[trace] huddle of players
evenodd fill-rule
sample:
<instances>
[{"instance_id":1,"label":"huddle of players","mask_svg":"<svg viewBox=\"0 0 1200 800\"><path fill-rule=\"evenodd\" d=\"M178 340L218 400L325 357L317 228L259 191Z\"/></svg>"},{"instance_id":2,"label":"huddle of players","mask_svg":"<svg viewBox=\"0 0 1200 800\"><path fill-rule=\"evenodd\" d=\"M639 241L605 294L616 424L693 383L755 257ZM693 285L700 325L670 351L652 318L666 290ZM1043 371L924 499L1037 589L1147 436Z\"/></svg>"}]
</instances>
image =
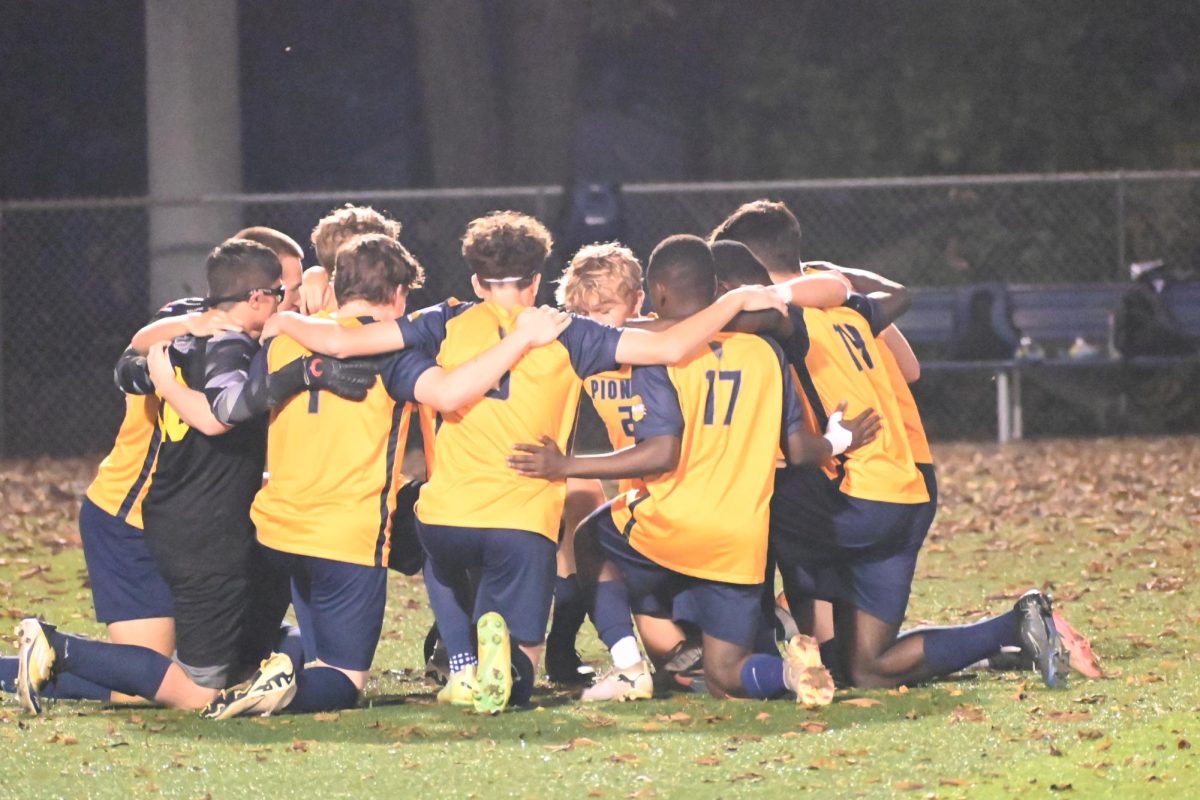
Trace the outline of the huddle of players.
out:
<instances>
[{"instance_id":1,"label":"huddle of players","mask_svg":"<svg viewBox=\"0 0 1200 800\"><path fill-rule=\"evenodd\" d=\"M298 245L269 230L266 245L234 238L209 258L209 311L173 317L142 330L118 367L118 382L129 394L126 421L86 500L80 523L100 621L110 624L110 644L73 637L35 620L22 621L14 684L24 706L37 713L40 696L149 699L213 716L349 708L360 694L382 627L391 521L402 485L400 463L414 402L442 414L414 518L431 605L449 657L450 677L438 700L492 712L529 700L553 597L557 615L579 619L576 586L615 663L584 699L649 697L649 672L633 635L632 611L650 658L662 664L700 633L704 678L713 694L828 702L833 685L821 661L844 680L864 686L898 685L953 671L1009 647L1020 647L1053 686L1065 682L1065 653L1046 597L1030 592L1007 614L977 624L899 634L916 556L936 506L931 457L891 343L899 336L889 325L906 303L902 286L847 269L800 276L799 225L783 205L761 201L740 208L706 241L681 235L661 242L647 264L646 284L659 319L619 328L640 307L641 268L628 250L612 244L583 248L565 273L559 293L574 316L531 307L552 242L544 226L528 216L503 211L471 222L462 243L479 303L447 302L404 317L406 293L422 279L421 267L396 239L400 226L366 209L340 209L313 231L320 261L334 276L337 310L308 317L273 312L301 294ZM557 544L569 480L620 478L622 493L584 521L555 580ZM613 434L615 454L564 456L584 386ZM807 635L792 637L781 659L768 623L776 563L791 605ZM311 353L342 357L388 354L372 363L340 361ZM290 600L300 632L279 625ZM579 582L569 579L574 554L579 555ZM285 278L279 252L295 260Z\"/></svg>"}]
</instances>

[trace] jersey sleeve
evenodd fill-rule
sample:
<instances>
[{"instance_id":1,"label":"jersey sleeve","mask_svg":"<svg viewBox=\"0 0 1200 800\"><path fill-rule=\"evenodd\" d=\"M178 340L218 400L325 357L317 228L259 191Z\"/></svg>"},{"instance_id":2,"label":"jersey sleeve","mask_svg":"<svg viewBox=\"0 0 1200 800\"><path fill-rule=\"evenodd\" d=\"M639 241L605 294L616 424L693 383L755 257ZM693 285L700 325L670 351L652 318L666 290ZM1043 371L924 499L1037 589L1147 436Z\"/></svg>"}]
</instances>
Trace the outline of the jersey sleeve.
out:
<instances>
[{"instance_id":1,"label":"jersey sleeve","mask_svg":"<svg viewBox=\"0 0 1200 800\"><path fill-rule=\"evenodd\" d=\"M559 335L558 340L566 348L573 368L578 376L585 378L600 372L616 370L620 365L616 361L616 349L622 333L620 329L598 323L588 318L572 315L572 320L565 330Z\"/></svg>"},{"instance_id":2,"label":"jersey sleeve","mask_svg":"<svg viewBox=\"0 0 1200 800\"><path fill-rule=\"evenodd\" d=\"M843 305L859 313L868 323L873 336L878 336L886 326L880 324L885 320L878 300L858 293L851 293Z\"/></svg>"},{"instance_id":3,"label":"jersey sleeve","mask_svg":"<svg viewBox=\"0 0 1200 800\"><path fill-rule=\"evenodd\" d=\"M446 335L446 325L449 319L456 314L455 310L467 304L452 304L448 301L412 313L396 320L404 339L405 349L420 349L431 355L436 355Z\"/></svg>"},{"instance_id":4,"label":"jersey sleeve","mask_svg":"<svg viewBox=\"0 0 1200 800\"><path fill-rule=\"evenodd\" d=\"M635 440L639 441L656 436L681 436L685 427L677 393L664 366L634 366L631 378L631 391L636 396L640 396L642 404L640 419L635 416Z\"/></svg>"},{"instance_id":5,"label":"jersey sleeve","mask_svg":"<svg viewBox=\"0 0 1200 800\"><path fill-rule=\"evenodd\" d=\"M379 371L384 385L390 396L398 402L416 402L415 393L415 384L426 371L437 366L435 359L419 347L407 348L391 356Z\"/></svg>"},{"instance_id":6,"label":"jersey sleeve","mask_svg":"<svg viewBox=\"0 0 1200 800\"><path fill-rule=\"evenodd\" d=\"M249 403L248 385L251 370L260 349L250 337L240 332L210 339L206 349L203 391L217 420L226 425L234 425L256 415ZM265 377L265 355L255 368Z\"/></svg>"},{"instance_id":7,"label":"jersey sleeve","mask_svg":"<svg viewBox=\"0 0 1200 800\"><path fill-rule=\"evenodd\" d=\"M782 350L787 362L799 369L803 367L809 350L810 344L806 322L804 316L803 309L793 306L788 306L788 315L793 327L793 331L791 335L780 342Z\"/></svg>"}]
</instances>

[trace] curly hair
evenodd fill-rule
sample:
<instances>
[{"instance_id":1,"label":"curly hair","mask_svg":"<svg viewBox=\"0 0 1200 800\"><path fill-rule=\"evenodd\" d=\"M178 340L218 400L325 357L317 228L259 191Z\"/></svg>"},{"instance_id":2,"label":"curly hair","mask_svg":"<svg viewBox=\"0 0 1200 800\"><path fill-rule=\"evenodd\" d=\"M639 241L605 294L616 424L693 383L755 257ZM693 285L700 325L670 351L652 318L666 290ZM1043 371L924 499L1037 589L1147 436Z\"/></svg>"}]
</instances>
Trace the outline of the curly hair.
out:
<instances>
[{"instance_id":1,"label":"curly hair","mask_svg":"<svg viewBox=\"0 0 1200 800\"><path fill-rule=\"evenodd\" d=\"M539 273L553 246L552 236L545 226L535 218L515 211L497 211L471 221L462 239L462 253L472 272L484 281L495 281L510 278L522 279L518 286L522 288Z\"/></svg>"},{"instance_id":2,"label":"curly hair","mask_svg":"<svg viewBox=\"0 0 1200 800\"><path fill-rule=\"evenodd\" d=\"M402 227L401 222L389 218L371 207L347 205L333 210L319 221L312 231L311 240L319 264L327 270L332 271L335 265L336 254L341 245L354 236L364 234L380 234L398 240Z\"/></svg>"},{"instance_id":3,"label":"curly hair","mask_svg":"<svg viewBox=\"0 0 1200 800\"><path fill-rule=\"evenodd\" d=\"M587 306L595 301L607 296L615 287L615 298L624 303L633 303L642 287L643 270L641 264L631 250L618 242L610 242L585 245L574 256L559 280L555 298L561 307L571 312L582 313Z\"/></svg>"},{"instance_id":4,"label":"curly hair","mask_svg":"<svg viewBox=\"0 0 1200 800\"><path fill-rule=\"evenodd\" d=\"M384 234L365 234L351 238L338 249L335 259L334 286L338 304L343 305L352 300L361 299L373 304L385 304L390 303L397 287L416 288L422 285L425 272L414 256L395 239Z\"/></svg>"}]
</instances>

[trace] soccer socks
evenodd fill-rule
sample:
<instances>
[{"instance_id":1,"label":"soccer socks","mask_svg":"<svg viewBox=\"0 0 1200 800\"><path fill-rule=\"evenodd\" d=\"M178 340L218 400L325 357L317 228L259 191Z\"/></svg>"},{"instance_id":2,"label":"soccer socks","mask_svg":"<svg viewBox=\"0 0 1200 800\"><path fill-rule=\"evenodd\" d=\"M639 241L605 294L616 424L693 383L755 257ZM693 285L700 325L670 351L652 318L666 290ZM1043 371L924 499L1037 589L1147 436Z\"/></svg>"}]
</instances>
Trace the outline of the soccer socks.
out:
<instances>
[{"instance_id":1,"label":"soccer socks","mask_svg":"<svg viewBox=\"0 0 1200 800\"><path fill-rule=\"evenodd\" d=\"M56 656L55 671L60 679L66 674L73 675L93 684L126 694L151 699L155 697L172 663L170 659L148 648L130 645L120 645L90 640L58 632L49 626L43 627Z\"/></svg>"},{"instance_id":2,"label":"soccer socks","mask_svg":"<svg viewBox=\"0 0 1200 800\"><path fill-rule=\"evenodd\" d=\"M510 658L512 666L513 682L508 705L524 706L530 702L535 680L533 664L525 653L514 642L511 647Z\"/></svg>"},{"instance_id":3,"label":"soccer socks","mask_svg":"<svg viewBox=\"0 0 1200 800\"><path fill-rule=\"evenodd\" d=\"M352 680L341 671L331 667L314 667L299 670L296 675L297 689L294 697L286 707L288 713L308 713L346 709L356 707L360 693Z\"/></svg>"},{"instance_id":4,"label":"soccer socks","mask_svg":"<svg viewBox=\"0 0 1200 800\"><path fill-rule=\"evenodd\" d=\"M274 651L286 654L297 668L302 668L306 661L301 633L300 629L295 626L284 624L280 626L280 637Z\"/></svg>"},{"instance_id":5,"label":"soccer socks","mask_svg":"<svg viewBox=\"0 0 1200 800\"><path fill-rule=\"evenodd\" d=\"M565 577L555 577L553 618L548 636L548 640L565 645L573 646L579 630L586 616L586 607L576 574Z\"/></svg>"},{"instance_id":6,"label":"soccer socks","mask_svg":"<svg viewBox=\"0 0 1200 800\"><path fill-rule=\"evenodd\" d=\"M1014 610L1002 615L973 624L941 628L927 628L909 635L922 635L926 666L934 675L944 675L957 671L991 655L1005 646L1019 645L1018 630L1019 617Z\"/></svg>"},{"instance_id":7,"label":"soccer socks","mask_svg":"<svg viewBox=\"0 0 1200 800\"><path fill-rule=\"evenodd\" d=\"M602 641L610 649L624 638L634 636L634 632L627 589L621 580L600 581L596 589L592 616L593 622Z\"/></svg>"},{"instance_id":8,"label":"soccer socks","mask_svg":"<svg viewBox=\"0 0 1200 800\"><path fill-rule=\"evenodd\" d=\"M77 676L65 673L55 677L38 692L42 698L73 700L96 700L109 703L112 691ZM0 690L15 693L19 659L18 657L0 657Z\"/></svg>"},{"instance_id":9,"label":"soccer socks","mask_svg":"<svg viewBox=\"0 0 1200 800\"><path fill-rule=\"evenodd\" d=\"M742 667L740 675L743 688L748 697L758 699L771 699L783 695L788 690L784 680L784 661L780 657L763 654L753 654L747 658Z\"/></svg>"},{"instance_id":10,"label":"soccer socks","mask_svg":"<svg viewBox=\"0 0 1200 800\"><path fill-rule=\"evenodd\" d=\"M433 610L439 634L447 650L451 672L456 672L478 661L472 636L475 627L470 614L461 601L452 580L444 580L431 559L427 558L423 570L427 593ZM461 581L463 576L454 576Z\"/></svg>"}]
</instances>

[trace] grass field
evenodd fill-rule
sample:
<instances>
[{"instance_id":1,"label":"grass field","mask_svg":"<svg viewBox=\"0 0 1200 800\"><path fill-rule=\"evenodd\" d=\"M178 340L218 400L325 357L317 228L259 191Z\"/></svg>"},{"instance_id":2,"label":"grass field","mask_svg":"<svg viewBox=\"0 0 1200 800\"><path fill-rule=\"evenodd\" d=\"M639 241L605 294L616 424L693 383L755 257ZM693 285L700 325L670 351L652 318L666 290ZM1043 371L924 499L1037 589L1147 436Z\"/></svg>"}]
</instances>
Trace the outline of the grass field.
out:
<instances>
[{"instance_id":1,"label":"grass field","mask_svg":"<svg viewBox=\"0 0 1200 800\"><path fill-rule=\"evenodd\" d=\"M1196 664L1197 607L1195 550L1200 539L1200 438L1169 440L1046 441L1005 447L956 445L937 447L943 502L919 568L909 618L911 623L968 621L1005 609L1028 586L1049 587L1075 627L1089 635L1110 677L1075 681L1067 691L1048 692L1032 674L978 674L897 691L839 692L833 707L809 712L786 702L721 701L680 695L636 705L584 707L546 689L535 696L536 708L487 719L437 705L419 677L420 647L430 616L419 581L394 579L373 682L362 709L334 714L207 723L190 714L143 708L111 709L88 703L56 703L43 718L27 719L10 703L0 713L0 797L405 797L662 797L905 796L968 797L1055 796L1200 797L1200 671ZM90 478L92 463L81 461L0 464L0 606L11 623L34 613L78 632L97 634L75 529L77 497ZM601 648L590 633L581 640L585 657L599 658Z\"/></svg>"}]
</instances>

